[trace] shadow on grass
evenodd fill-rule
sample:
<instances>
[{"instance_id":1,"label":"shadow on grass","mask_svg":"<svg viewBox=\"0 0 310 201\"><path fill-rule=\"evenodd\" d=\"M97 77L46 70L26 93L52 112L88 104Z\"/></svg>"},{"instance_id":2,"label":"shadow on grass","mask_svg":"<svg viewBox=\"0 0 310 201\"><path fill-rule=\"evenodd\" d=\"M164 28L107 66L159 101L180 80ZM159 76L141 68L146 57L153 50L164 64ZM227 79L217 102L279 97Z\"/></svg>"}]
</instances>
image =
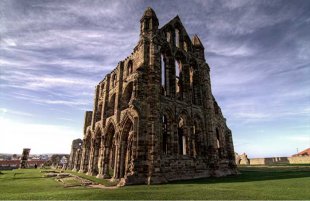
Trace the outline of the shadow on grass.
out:
<instances>
[{"instance_id":1,"label":"shadow on grass","mask_svg":"<svg viewBox=\"0 0 310 201\"><path fill-rule=\"evenodd\" d=\"M15 177L9 178L7 179L20 180L34 179L46 179L43 177L38 177L40 176L36 177Z\"/></svg>"},{"instance_id":2,"label":"shadow on grass","mask_svg":"<svg viewBox=\"0 0 310 201\"><path fill-rule=\"evenodd\" d=\"M234 175L223 177L217 178L213 177L198 179L179 181L168 182L170 183L168 184L205 184L226 183L247 182L257 181L276 180L288 179L301 178L309 177L310 180L310 172L309 170L303 171L290 170L276 171L261 171L255 170L257 171L249 170L251 171L243 170L242 170L240 175Z\"/></svg>"},{"instance_id":3,"label":"shadow on grass","mask_svg":"<svg viewBox=\"0 0 310 201\"><path fill-rule=\"evenodd\" d=\"M25 180L32 179L30 180L35 179L45 179L45 177L39 176L32 176L26 177L28 176L22 177L20 177L12 175L13 176L8 176L1 178L0 179L0 180L4 181L2 180Z\"/></svg>"}]
</instances>

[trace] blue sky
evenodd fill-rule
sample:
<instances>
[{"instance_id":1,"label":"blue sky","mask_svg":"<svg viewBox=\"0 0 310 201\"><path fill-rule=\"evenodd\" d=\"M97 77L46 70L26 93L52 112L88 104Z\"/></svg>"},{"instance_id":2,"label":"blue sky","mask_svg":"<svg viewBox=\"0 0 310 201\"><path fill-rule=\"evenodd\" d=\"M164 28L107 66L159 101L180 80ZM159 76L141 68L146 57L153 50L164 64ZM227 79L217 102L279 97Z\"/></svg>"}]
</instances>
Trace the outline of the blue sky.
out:
<instances>
[{"instance_id":1,"label":"blue sky","mask_svg":"<svg viewBox=\"0 0 310 201\"><path fill-rule=\"evenodd\" d=\"M212 89L232 131L236 152L241 153L245 152L251 157L289 156L310 146L310 0L282 1L269 0L253 1L236 0L232 1L205 0L181 1L71 1L61 1L1 0L0 5L0 123L0 153L21 153L23 147L31 147L33 153L70 152L71 140L82 137L82 131L84 110L92 110L94 86L122 60L130 54L138 40L140 26L139 21L145 9L150 6L155 10L161 27L178 14L190 35L198 34L206 50L206 58L211 68Z\"/></svg>"}]
</instances>

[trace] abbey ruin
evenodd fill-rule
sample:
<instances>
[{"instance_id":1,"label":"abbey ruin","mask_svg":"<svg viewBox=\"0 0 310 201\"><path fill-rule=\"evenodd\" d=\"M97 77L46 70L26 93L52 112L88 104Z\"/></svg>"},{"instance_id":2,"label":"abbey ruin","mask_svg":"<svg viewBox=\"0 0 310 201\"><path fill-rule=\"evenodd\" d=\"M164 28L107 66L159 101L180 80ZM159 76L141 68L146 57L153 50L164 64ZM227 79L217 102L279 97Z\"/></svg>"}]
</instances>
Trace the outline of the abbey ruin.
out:
<instances>
[{"instance_id":1,"label":"abbey ruin","mask_svg":"<svg viewBox=\"0 0 310 201\"><path fill-rule=\"evenodd\" d=\"M226 126L226 120L223 116L221 110L211 92L210 73L210 68L205 60L204 47L197 35L190 39L178 15L160 29L155 12L148 7L140 21L141 25L139 41L130 56L119 62L116 68L111 72L96 86L93 110L85 113L84 133L83 140L78 139L73 141L68 168L77 171L102 178L108 178L119 181L119 185L164 183L169 181L229 175L237 173L231 130Z\"/></svg>"}]
</instances>

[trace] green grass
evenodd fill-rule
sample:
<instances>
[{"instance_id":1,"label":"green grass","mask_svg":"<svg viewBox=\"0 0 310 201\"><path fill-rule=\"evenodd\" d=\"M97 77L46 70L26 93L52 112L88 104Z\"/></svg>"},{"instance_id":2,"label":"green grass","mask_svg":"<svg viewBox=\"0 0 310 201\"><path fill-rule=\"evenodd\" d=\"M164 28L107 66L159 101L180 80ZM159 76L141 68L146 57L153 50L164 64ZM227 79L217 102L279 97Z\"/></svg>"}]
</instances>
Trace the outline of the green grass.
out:
<instances>
[{"instance_id":1,"label":"green grass","mask_svg":"<svg viewBox=\"0 0 310 201\"><path fill-rule=\"evenodd\" d=\"M81 173L70 171L66 170L68 171L65 171L65 172L73 174L86 179L90 180L99 184L102 184L106 186L113 186L117 185L117 182L110 182L109 180L105 179L99 179L93 176L91 176Z\"/></svg>"},{"instance_id":2,"label":"green grass","mask_svg":"<svg viewBox=\"0 0 310 201\"><path fill-rule=\"evenodd\" d=\"M65 187L81 186L82 185L80 181L77 179L73 177L70 177L66 178L62 178L61 180L63 183Z\"/></svg>"},{"instance_id":3,"label":"green grass","mask_svg":"<svg viewBox=\"0 0 310 201\"><path fill-rule=\"evenodd\" d=\"M144 185L128 186L116 189L92 189L85 187L65 188L64 185L52 178L47 178L43 177L39 170L30 169L26 170L2 171L0 178L0 199L18 199L22 200L31 199L56 199L60 200L73 199L85 200L90 199L162 199L185 199L189 200L198 199L211 199L215 200L236 199L258 199L262 200L269 199L310 199L310 166L276 167L259 167L240 167L241 175L233 176L222 178L211 178L186 181L182 181L161 185ZM13 173L21 173L15 175L15 178Z\"/></svg>"}]
</instances>

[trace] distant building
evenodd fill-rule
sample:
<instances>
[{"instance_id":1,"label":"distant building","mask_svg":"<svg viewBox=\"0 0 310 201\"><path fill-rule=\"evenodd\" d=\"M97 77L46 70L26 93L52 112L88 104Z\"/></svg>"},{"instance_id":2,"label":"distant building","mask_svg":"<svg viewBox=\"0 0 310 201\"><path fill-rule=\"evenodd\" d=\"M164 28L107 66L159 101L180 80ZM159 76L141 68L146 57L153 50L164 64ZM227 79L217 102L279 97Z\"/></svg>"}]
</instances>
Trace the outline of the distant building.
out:
<instances>
[{"instance_id":1,"label":"distant building","mask_svg":"<svg viewBox=\"0 0 310 201\"><path fill-rule=\"evenodd\" d=\"M20 160L0 160L0 170L6 170L15 169L19 168L20 164Z\"/></svg>"},{"instance_id":2,"label":"distant building","mask_svg":"<svg viewBox=\"0 0 310 201\"><path fill-rule=\"evenodd\" d=\"M310 148L306 149L296 154L292 155L293 157L300 156L310 156Z\"/></svg>"}]
</instances>

